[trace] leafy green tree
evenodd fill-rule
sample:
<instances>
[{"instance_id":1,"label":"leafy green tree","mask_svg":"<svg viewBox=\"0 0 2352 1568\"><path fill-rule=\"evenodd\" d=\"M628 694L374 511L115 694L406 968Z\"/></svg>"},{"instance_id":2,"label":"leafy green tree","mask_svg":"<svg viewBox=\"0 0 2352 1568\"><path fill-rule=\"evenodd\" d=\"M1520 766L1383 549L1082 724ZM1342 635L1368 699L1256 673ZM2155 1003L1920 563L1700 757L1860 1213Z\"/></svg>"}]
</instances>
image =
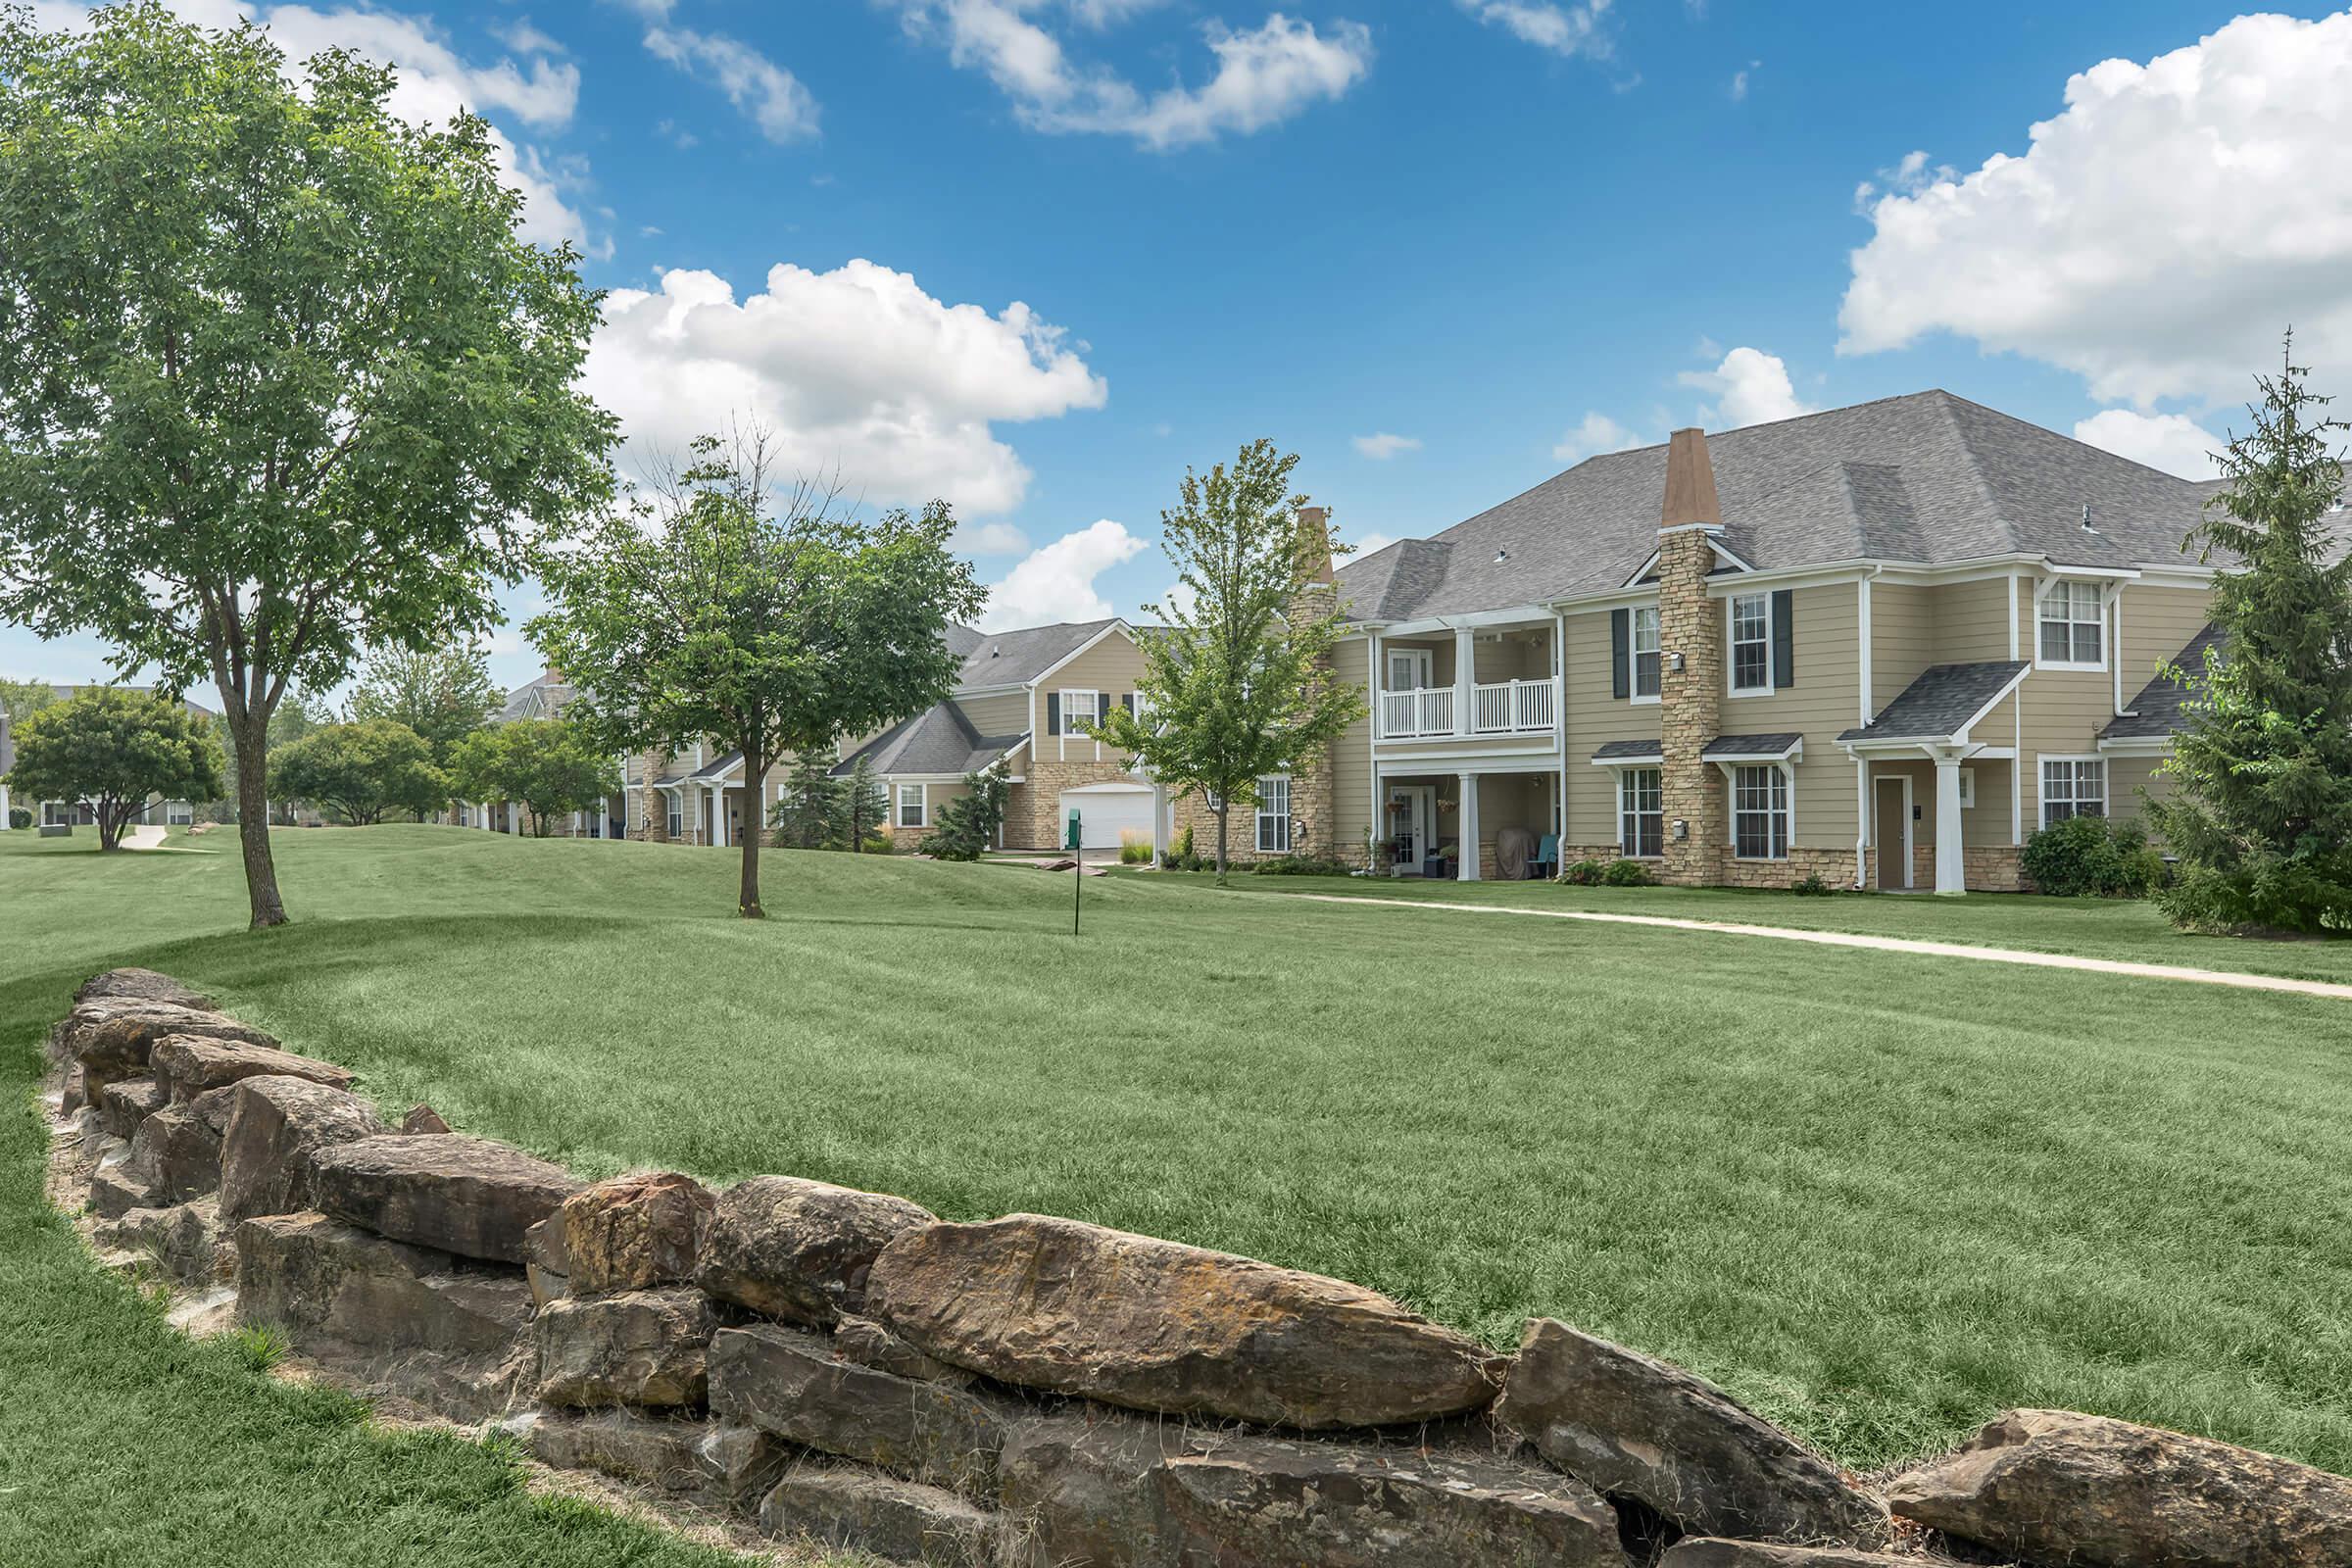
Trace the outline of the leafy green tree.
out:
<instances>
[{"instance_id":1,"label":"leafy green tree","mask_svg":"<svg viewBox=\"0 0 2352 1568\"><path fill-rule=\"evenodd\" d=\"M199 802L215 798L221 789L221 751L209 723L178 703L128 689L96 688L37 711L13 728L16 759L7 782L26 799L87 803L95 817L102 851L117 850L123 827L155 797Z\"/></svg>"},{"instance_id":2,"label":"leafy green tree","mask_svg":"<svg viewBox=\"0 0 2352 1568\"><path fill-rule=\"evenodd\" d=\"M208 31L147 1L95 11L86 28L43 33L22 8L0 13L0 614L47 635L94 631L119 649L123 668L152 663L166 687L214 682L236 758L240 833L253 925L284 921L264 813L269 727L289 688L339 685L362 646L422 648L468 640L497 617L492 588L520 574L530 540L597 510L609 496L612 420L575 387L599 310L568 249L549 253L516 237L521 198L501 184L489 126L468 116L427 130L389 112L394 74L340 51L314 57L289 81L279 50L254 25Z\"/></svg>"},{"instance_id":3,"label":"leafy green tree","mask_svg":"<svg viewBox=\"0 0 2352 1568\"><path fill-rule=\"evenodd\" d=\"M393 719L377 718L323 726L277 748L270 756L270 793L279 798L314 802L354 825L374 825L393 809L409 809L420 819L445 806L450 793L448 776L435 764L429 747L416 732Z\"/></svg>"},{"instance_id":4,"label":"leafy green tree","mask_svg":"<svg viewBox=\"0 0 2352 1568\"><path fill-rule=\"evenodd\" d=\"M574 811L601 810L603 799L614 791L617 775L613 754L602 748L591 730L564 718L515 720L479 730L455 746L451 767L460 792L468 799L515 801L529 809L535 837L549 837L558 818Z\"/></svg>"},{"instance_id":5,"label":"leafy green tree","mask_svg":"<svg viewBox=\"0 0 2352 1568\"><path fill-rule=\"evenodd\" d=\"M773 847L806 850L837 848L842 836L848 794L848 779L832 777L824 753L806 753L797 758L770 813Z\"/></svg>"},{"instance_id":6,"label":"leafy green tree","mask_svg":"<svg viewBox=\"0 0 2352 1568\"><path fill-rule=\"evenodd\" d=\"M5 712L13 723L21 723L33 713L62 702L51 683L36 681L22 681L0 677L0 712Z\"/></svg>"},{"instance_id":7,"label":"leafy green tree","mask_svg":"<svg viewBox=\"0 0 2352 1568\"><path fill-rule=\"evenodd\" d=\"M374 651L364 664L347 710L353 719L387 718L403 723L424 739L439 763L446 766L457 744L482 728L503 704L503 694L491 677L486 659L479 651L462 646L412 652L396 647Z\"/></svg>"},{"instance_id":8,"label":"leafy green tree","mask_svg":"<svg viewBox=\"0 0 2352 1568\"><path fill-rule=\"evenodd\" d=\"M1007 808L1009 785L1001 769L993 767L964 775L964 792L941 806L935 816L933 829L920 840L920 852L943 860L977 861L995 843Z\"/></svg>"},{"instance_id":9,"label":"leafy green tree","mask_svg":"<svg viewBox=\"0 0 2352 1568\"><path fill-rule=\"evenodd\" d=\"M2352 931L2352 558L2335 559L2328 517L2344 491L2344 470L2329 447L2329 432L2347 428L2319 413L2328 401L2307 389L2307 369L2292 364L2291 337L2281 375L2260 377L2253 431L2232 441L2222 462L2230 487L2212 501L2189 540L2208 561L2219 551L2240 564L2215 583L2212 615L2223 636L2201 670L2171 669L2172 679L2185 687L2184 723L2163 771L2177 784L2170 798L2147 803L2149 820L2179 859L2179 877L2157 900L2177 923L2204 930Z\"/></svg>"},{"instance_id":10,"label":"leafy green tree","mask_svg":"<svg viewBox=\"0 0 2352 1568\"><path fill-rule=\"evenodd\" d=\"M1089 731L1133 758L1173 790L1201 793L1217 822L1216 880L1227 883L1231 814L1254 809L1258 777L1308 766L1366 710L1360 691L1329 678L1329 657L1340 631L1335 596L1315 590L1326 578L1331 547L1320 522L1300 515L1306 497L1287 494L1298 460L1261 439L1243 448L1231 467L1219 463L1203 475L1187 468L1177 509L1161 513L1163 546L1184 591L1145 610L1164 622L1166 630L1143 641L1142 716L1117 708Z\"/></svg>"},{"instance_id":11,"label":"leafy green tree","mask_svg":"<svg viewBox=\"0 0 2352 1568\"><path fill-rule=\"evenodd\" d=\"M960 664L945 638L950 621L975 615L985 601L969 566L948 548L955 522L947 504L934 501L919 517L895 510L872 523L833 514L831 497L804 483L779 496L769 493L769 440L758 429L695 441L687 468L649 480L655 496L629 515L616 515L579 548L550 553L540 571L553 608L526 628L551 661L582 683L573 710L597 725L612 751L679 750L708 735L741 752L745 778L756 786L786 756L832 755L844 735L868 733L920 712L950 694ZM758 832L741 836L739 913L761 918Z\"/></svg>"}]
</instances>

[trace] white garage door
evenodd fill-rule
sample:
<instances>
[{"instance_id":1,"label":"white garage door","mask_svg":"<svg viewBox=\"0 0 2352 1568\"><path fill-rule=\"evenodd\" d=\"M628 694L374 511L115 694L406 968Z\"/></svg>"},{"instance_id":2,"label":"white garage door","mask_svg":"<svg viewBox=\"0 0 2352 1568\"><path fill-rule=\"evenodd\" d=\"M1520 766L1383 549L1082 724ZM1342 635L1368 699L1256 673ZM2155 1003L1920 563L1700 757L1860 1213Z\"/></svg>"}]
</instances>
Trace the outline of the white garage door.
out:
<instances>
[{"instance_id":1,"label":"white garage door","mask_svg":"<svg viewBox=\"0 0 2352 1568\"><path fill-rule=\"evenodd\" d=\"M1080 816L1083 849L1091 851L1117 851L1128 837L1148 845L1152 841L1152 790L1144 786L1096 786L1063 792L1060 797L1060 842L1066 845L1069 819L1074 811Z\"/></svg>"}]
</instances>

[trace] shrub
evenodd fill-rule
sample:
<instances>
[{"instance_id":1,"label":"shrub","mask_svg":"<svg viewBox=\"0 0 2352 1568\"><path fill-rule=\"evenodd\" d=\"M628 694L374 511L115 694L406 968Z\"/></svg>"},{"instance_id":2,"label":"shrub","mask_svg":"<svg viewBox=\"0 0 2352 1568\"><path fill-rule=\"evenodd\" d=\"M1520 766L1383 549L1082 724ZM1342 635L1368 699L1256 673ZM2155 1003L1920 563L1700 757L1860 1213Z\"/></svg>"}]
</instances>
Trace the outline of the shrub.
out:
<instances>
[{"instance_id":1,"label":"shrub","mask_svg":"<svg viewBox=\"0 0 2352 1568\"><path fill-rule=\"evenodd\" d=\"M1567 865L1560 874L1560 881L1581 886L1592 886L1601 884L1604 868L1603 863L1595 859L1586 858Z\"/></svg>"},{"instance_id":2,"label":"shrub","mask_svg":"<svg viewBox=\"0 0 2352 1568\"><path fill-rule=\"evenodd\" d=\"M11 829L27 830L33 826L33 815L30 810L20 808L12 808L8 815Z\"/></svg>"},{"instance_id":3,"label":"shrub","mask_svg":"<svg viewBox=\"0 0 2352 1568\"><path fill-rule=\"evenodd\" d=\"M1345 876L1351 874L1352 868L1337 858L1300 855L1292 855L1255 862L1250 869L1258 875L1291 875Z\"/></svg>"},{"instance_id":4,"label":"shrub","mask_svg":"<svg viewBox=\"0 0 2352 1568\"><path fill-rule=\"evenodd\" d=\"M1789 891L1797 897L1817 897L1828 896L1838 891L1816 871L1810 873L1790 885Z\"/></svg>"},{"instance_id":5,"label":"shrub","mask_svg":"<svg viewBox=\"0 0 2352 1568\"><path fill-rule=\"evenodd\" d=\"M2149 848L2144 830L2135 822L2117 823L2100 816L2075 816L2036 831L2029 837L2022 853L2023 870L2038 892L2057 897L2144 897L2164 881L2165 869L2161 857Z\"/></svg>"},{"instance_id":6,"label":"shrub","mask_svg":"<svg viewBox=\"0 0 2352 1568\"><path fill-rule=\"evenodd\" d=\"M1123 865L1149 865L1152 860L1152 846L1148 843L1123 834L1120 850L1119 862Z\"/></svg>"},{"instance_id":7,"label":"shrub","mask_svg":"<svg viewBox=\"0 0 2352 1568\"><path fill-rule=\"evenodd\" d=\"M1611 862L1601 871L1599 879L1603 885L1615 887L1635 887L1652 885L1653 878L1648 868L1637 860L1621 858Z\"/></svg>"},{"instance_id":8,"label":"shrub","mask_svg":"<svg viewBox=\"0 0 2352 1568\"><path fill-rule=\"evenodd\" d=\"M941 859L975 862L985 854L1000 832L1008 803L1008 783L1001 766L995 766L963 776L964 791L943 805L934 816L934 828L919 841L920 852Z\"/></svg>"}]
</instances>

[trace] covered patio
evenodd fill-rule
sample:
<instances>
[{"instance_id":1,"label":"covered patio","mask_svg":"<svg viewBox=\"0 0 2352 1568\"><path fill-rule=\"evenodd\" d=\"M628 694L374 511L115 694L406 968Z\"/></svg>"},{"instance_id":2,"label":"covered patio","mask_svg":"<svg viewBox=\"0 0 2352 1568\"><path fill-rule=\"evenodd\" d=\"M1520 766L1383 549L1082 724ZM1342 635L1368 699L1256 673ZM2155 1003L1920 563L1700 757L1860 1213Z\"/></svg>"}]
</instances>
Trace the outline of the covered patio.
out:
<instances>
[{"instance_id":1,"label":"covered patio","mask_svg":"<svg viewBox=\"0 0 2352 1568\"><path fill-rule=\"evenodd\" d=\"M1386 845L1390 875L1437 880L1510 880L1556 874L1558 867L1559 778L1556 769L1547 763L1538 767L1449 771L1381 770L1376 777L1376 799L1380 802L1379 842Z\"/></svg>"}]
</instances>

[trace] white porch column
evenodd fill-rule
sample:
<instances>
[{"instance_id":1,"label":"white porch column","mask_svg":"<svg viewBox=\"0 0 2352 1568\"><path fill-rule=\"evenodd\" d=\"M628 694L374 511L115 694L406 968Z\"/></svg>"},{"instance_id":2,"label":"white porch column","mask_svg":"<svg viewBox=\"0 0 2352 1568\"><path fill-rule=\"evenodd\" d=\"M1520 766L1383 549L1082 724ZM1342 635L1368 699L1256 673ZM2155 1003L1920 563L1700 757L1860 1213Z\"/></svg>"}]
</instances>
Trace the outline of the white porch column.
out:
<instances>
[{"instance_id":1,"label":"white porch column","mask_svg":"<svg viewBox=\"0 0 2352 1568\"><path fill-rule=\"evenodd\" d=\"M1962 814L1959 770L1962 753L1956 748L1936 748L1932 751L1936 772L1936 892L1939 895L1957 895L1966 893Z\"/></svg>"},{"instance_id":2,"label":"white porch column","mask_svg":"<svg viewBox=\"0 0 2352 1568\"><path fill-rule=\"evenodd\" d=\"M1458 815L1460 865L1458 880L1469 881L1481 880L1480 828L1478 818L1478 774L1464 772L1457 775L1460 803Z\"/></svg>"},{"instance_id":3,"label":"white porch column","mask_svg":"<svg viewBox=\"0 0 2352 1568\"><path fill-rule=\"evenodd\" d=\"M511 836L523 837L523 808L519 802L508 802L509 821L509 831Z\"/></svg>"},{"instance_id":4,"label":"white porch column","mask_svg":"<svg viewBox=\"0 0 2352 1568\"><path fill-rule=\"evenodd\" d=\"M710 839L713 847L728 848L728 841L723 785L712 785L710 790Z\"/></svg>"},{"instance_id":5,"label":"white porch column","mask_svg":"<svg viewBox=\"0 0 2352 1568\"><path fill-rule=\"evenodd\" d=\"M1474 726L1475 647L1473 630L1457 627L1455 634L1456 678L1453 734L1466 735L1472 733Z\"/></svg>"},{"instance_id":6,"label":"white porch column","mask_svg":"<svg viewBox=\"0 0 2352 1568\"><path fill-rule=\"evenodd\" d=\"M11 830L12 825L9 819L11 805L11 798L8 786L4 782L0 782L0 831Z\"/></svg>"}]
</instances>

